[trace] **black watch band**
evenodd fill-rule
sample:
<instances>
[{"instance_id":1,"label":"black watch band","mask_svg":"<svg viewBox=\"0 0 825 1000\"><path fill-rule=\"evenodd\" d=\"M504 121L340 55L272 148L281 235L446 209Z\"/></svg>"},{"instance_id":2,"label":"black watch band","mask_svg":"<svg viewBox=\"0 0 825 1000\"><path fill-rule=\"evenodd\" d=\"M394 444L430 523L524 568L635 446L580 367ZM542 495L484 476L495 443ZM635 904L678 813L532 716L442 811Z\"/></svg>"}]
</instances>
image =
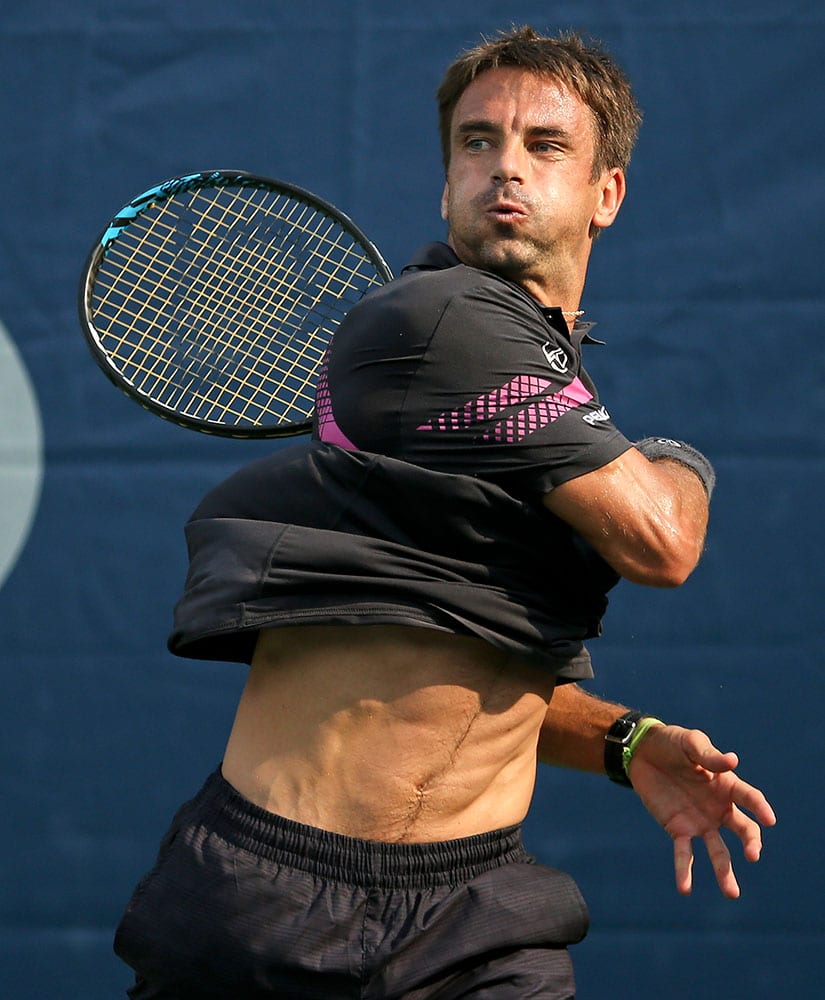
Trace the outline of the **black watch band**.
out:
<instances>
[{"instance_id":1,"label":"black watch band","mask_svg":"<svg viewBox=\"0 0 825 1000\"><path fill-rule=\"evenodd\" d=\"M647 717L643 712L632 710L619 717L612 725L605 736L604 753L604 764L606 772L611 781L626 787L632 787L632 783L626 773L623 762L623 750L631 741L633 734L641 720Z\"/></svg>"}]
</instances>

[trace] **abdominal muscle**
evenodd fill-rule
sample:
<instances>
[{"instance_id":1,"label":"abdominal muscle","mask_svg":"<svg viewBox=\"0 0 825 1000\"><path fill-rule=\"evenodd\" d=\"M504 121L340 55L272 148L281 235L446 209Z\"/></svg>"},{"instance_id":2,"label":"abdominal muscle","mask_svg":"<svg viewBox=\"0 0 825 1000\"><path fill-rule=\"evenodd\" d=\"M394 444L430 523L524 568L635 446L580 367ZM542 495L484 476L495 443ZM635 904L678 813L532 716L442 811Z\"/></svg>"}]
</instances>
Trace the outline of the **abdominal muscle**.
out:
<instances>
[{"instance_id":1,"label":"abdominal muscle","mask_svg":"<svg viewBox=\"0 0 825 1000\"><path fill-rule=\"evenodd\" d=\"M534 787L537 737L555 685L553 677L478 639L403 626L305 626L262 631L226 749L222 770L227 781L253 803L289 819L348 836L391 842L424 842L469 836L521 822L527 811Z\"/></svg>"}]
</instances>

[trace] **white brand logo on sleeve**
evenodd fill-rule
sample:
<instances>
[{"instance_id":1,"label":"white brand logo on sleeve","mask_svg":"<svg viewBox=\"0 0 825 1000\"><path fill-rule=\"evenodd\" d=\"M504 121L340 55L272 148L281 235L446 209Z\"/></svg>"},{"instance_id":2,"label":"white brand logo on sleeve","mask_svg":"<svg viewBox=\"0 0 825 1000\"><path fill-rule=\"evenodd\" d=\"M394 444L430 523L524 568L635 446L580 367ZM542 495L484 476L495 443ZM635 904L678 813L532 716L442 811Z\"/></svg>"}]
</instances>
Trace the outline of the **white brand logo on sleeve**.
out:
<instances>
[{"instance_id":1,"label":"white brand logo on sleeve","mask_svg":"<svg viewBox=\"0 0 825 1000\"><path fill-rule=\"evenodd\" d=\"M569 360L567 355L563 348L559 347L554 348L552 343L549 342L542 345L542 351L552 370L562 375L566 374L569 368Z\"/></svg>"},{"instance_id":2,"label":"white brand logo on sleeve","mask_svg":"<svg viewBox=\"0 0 825 1000\"><path fill-rule=\"evenodd\" d=\"M602 405L598 410L584 414L581 419L592 426L600 422L606 422L610 420L609 412Z\"/></svg>"}]
</instances>

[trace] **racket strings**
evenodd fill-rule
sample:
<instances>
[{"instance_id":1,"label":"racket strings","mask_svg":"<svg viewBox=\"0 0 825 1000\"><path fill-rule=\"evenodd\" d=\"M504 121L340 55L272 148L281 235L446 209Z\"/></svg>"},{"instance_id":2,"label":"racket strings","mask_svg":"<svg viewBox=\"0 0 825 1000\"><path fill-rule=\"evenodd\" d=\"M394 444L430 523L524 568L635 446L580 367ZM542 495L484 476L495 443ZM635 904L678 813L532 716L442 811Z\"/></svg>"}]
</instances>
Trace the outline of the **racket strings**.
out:
<instances>
[{"instance_id":1,"label":"racket strings","mask_svg":"<svg viewBox=\"0 0 825 1000\"><path fill-rule=\"evenodd\" d=\"M216 261L213 253L207 263L213 268L212 272L213 274L218 273L214 268ZM221 288L219 283L217 287L217 291L219 295L224 295L224 300L226 302L225 289ZM203 315L205 303L202 296L201 301L201 313ZM192 324L193 316L191 308L190 311L190 325ZM195 324L196 326L198 317L194 315ZM226 276L224 275L223 279L224 285L226 282ZM200 319L202 320L203 316L201 315Z\"/></svg>"},{"instance_id":2,"label":"racket strings","mask_svg":"<svg viewBox=\"0 0 825 1000\"><path fill-rule=\"evenodd\" d=\"M231 191L226 188L195 192L186 203L170 198L142 214L112 243L98 270L92 308L102 348L114 357L123 375L140 391L161 404L208 421L261 423L269 416L280 422L304 420L312 411L316 372L333 330L351 306L370 286L381 283L374 266L355 239L335 220L291 197L247 188Z\"/></svg>"}]
</instances>

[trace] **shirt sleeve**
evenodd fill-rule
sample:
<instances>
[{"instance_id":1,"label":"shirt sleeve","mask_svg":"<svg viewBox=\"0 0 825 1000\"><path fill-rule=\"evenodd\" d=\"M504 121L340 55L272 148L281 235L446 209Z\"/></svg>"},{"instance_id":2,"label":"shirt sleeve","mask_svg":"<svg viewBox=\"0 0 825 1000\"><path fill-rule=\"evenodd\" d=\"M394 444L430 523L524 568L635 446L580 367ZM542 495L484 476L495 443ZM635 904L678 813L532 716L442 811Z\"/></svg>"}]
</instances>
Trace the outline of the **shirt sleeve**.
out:
<instances>
[{"instance_id":1,"label":"shirt sleeve","mask_svg":"<svg viewBox=\"0 0 825 1000\"><path fill-rule=\"evenodd\" d=\"M519 492L545 493L564 482L609 463L631 445L615 427L581 368L580 355L566 335L553 327L534 300L510 282L461 265L447 270L406 275L372 294L355 308L336 334L319 385L317 434L322 440L398 458L437 471L478 476L494 482L518 484Z\"/></svg>"}]
</instances>

